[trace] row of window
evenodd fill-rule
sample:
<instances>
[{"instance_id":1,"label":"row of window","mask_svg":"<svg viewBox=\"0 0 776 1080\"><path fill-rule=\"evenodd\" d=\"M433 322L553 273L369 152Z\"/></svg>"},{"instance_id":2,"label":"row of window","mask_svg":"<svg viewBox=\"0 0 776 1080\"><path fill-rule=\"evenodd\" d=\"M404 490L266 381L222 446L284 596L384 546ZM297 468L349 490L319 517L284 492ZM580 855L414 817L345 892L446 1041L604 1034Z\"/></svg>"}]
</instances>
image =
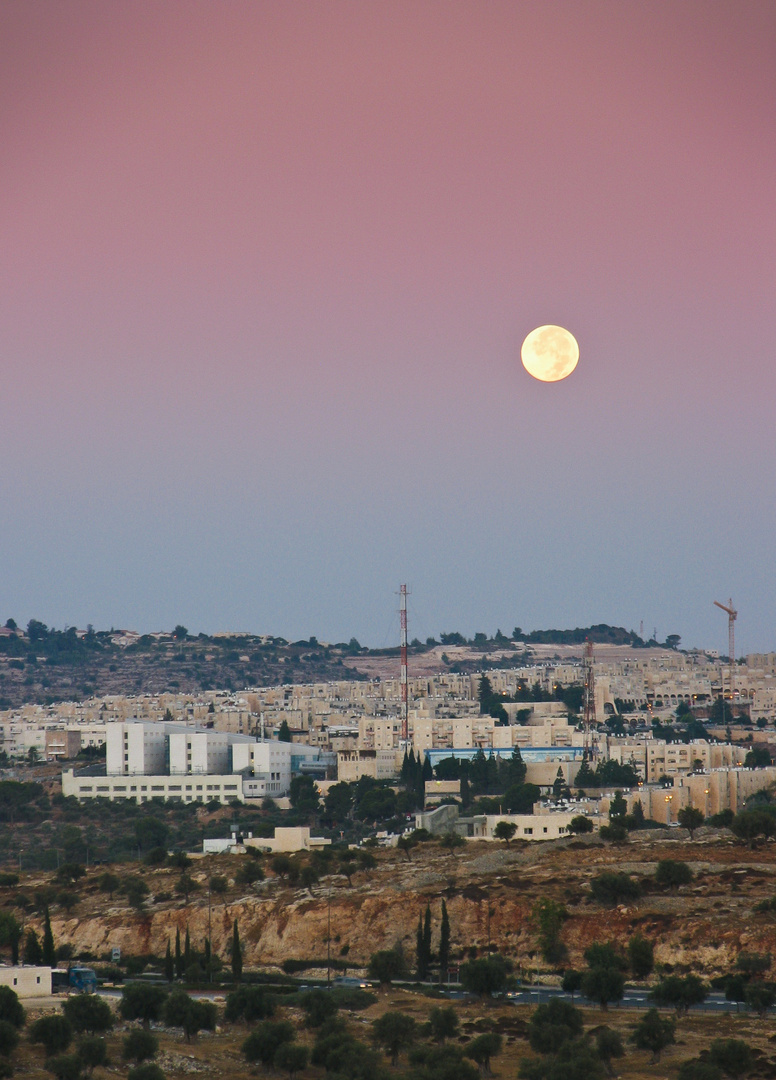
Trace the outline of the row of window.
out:
<instances>
[{"instance_id":1,"label":"row of window","mask_svg":"<svg viewBox=\"0 0 776 1080\"><path fill-rule=\"evenodd\" d=\"M79 789L79 794L104 793L109 793L112 789L114 793L127 793L127 786L116 785L111 789L108 785L99 785L95 788L82 785ZM183 790L183 785L151 785L150 792L179 792ZM238 792L238 784L226 784L222 786L224 792ZM195 789L198 793L203 791L203 785L185 785L185 791L190 792ZM222 785L206 785L204 789L208 792L221 792ZM130 793L136 793L138 789L137 785L132 785L128 788ZM148 785L140 785L140 792L148 792Z\"/></svg>"}]
</instances>

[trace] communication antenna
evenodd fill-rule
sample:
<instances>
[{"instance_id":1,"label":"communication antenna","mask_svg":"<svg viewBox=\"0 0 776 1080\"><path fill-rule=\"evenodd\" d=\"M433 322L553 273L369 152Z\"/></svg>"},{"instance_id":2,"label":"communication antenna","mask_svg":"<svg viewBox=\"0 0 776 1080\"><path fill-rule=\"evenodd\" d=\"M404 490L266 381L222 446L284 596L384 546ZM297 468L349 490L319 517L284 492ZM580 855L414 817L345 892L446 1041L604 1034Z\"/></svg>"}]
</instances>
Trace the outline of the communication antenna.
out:
<instances>
[{"instance_id":1,"label":"communication antenna","mask_svg":"<svg viewBox=\"0 0 776 1080\"><path fill-rule=\"evenodd\" d=\"M406 747L408 740L408 678L407 655L408 651L407 634L407 602L408 590L406 584L401 584L400 589L400 673L401 695L401 716L402 724L401 735L402 743Z\"/></svg>"},{"instance_id":2,"label":"communication antenna","mask_svg":"<svg viewBox=\"0 0 776 1080\"><path fill-rule=\"evenodd\" d=\"M584 683L584 758L597 758L598 754L597 726L595 697L594 674L593 644L592 640L587 638L583 661Z\"/></svg>"}]
</instances>

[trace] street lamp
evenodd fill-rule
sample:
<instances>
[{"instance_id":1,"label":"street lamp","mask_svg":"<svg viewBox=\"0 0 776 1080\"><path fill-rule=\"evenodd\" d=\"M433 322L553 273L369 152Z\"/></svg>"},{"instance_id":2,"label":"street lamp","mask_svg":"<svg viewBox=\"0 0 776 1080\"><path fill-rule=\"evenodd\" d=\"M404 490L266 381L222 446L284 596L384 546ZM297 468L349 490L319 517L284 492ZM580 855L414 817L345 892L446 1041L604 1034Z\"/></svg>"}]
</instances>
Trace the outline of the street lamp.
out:
<instances>
[{"instance_id":1,"label":"street lamp","mask_svg":"<svg viewBox=\"0 0 776 1080\"><path fill-rule=\"evenodd\" d=\"M665 795L666 809L666 824L670 826L670 806L673 795Z\"/></svg>"}]
</instances>

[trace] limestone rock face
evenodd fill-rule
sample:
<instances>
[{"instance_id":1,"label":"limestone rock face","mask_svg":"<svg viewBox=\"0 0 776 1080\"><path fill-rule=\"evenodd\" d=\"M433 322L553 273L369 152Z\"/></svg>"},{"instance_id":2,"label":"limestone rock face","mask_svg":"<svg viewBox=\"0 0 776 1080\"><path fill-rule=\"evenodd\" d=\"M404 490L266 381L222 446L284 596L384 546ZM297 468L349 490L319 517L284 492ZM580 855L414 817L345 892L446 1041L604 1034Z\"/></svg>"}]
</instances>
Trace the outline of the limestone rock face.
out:
<instances>
[{"instance_id":1,"label":"limestone rock face","mask_svg":"<svg viewBox=\"0 0 776 1080\"><path fill-rule=\"evenodd\" d=\"M228 961L233 922L238 921L246 966L281 966L284 960L326 958L329 924L332 958L345 958L349 967L364 968L373 952L401 945L411 966L414 961L418 916L431 904L433 949L438 946L442 898L446 901L451 927L452 956L458 960L496 950L511 958L519 968L541 972L544 968L530 911L541 896L564 903L569 915L562 932L570 966L583 966L583 952L593 941L610 940L624 946L636 931L654 940L657 962L711 976L731 970L740 950L776 954L776 917L755 912L757 901L774 896L776 854L770 844L752 853L722 837L705 843L644 841L619 848L597 844L538 844L521 848L471 843L460 853L445 853L435 844L419 845L408 862L399 852L378 853L378 867L369 873L354 873L351 886L343 875L334 873L309 889L293 888L273 877L254 887L230 885L225 896L212 897L208 906L206 882L211 873L234 874L234 857L220 856L196 864L191 872L201 885L186 904L182 900L153 902L154 894L172 895L177 871L140 869L152 890L146 912L136 913L121 900L90 891L88 877L78 906L71 915L52 908L52 927L57 945L68 943L101 958L118 945L124 954L163 954L179 928L182 940L188 928L195 949L210 935L214 952ZM643 883L644 897L628 905L605 910L591 900L589 880L607 868L628 872ZM656 862L664 857L688 861L695 874L692 884L674 893L658 890L653 881ZM27 924L41 929L34 917Z\"/></svg>"}]
</instances>

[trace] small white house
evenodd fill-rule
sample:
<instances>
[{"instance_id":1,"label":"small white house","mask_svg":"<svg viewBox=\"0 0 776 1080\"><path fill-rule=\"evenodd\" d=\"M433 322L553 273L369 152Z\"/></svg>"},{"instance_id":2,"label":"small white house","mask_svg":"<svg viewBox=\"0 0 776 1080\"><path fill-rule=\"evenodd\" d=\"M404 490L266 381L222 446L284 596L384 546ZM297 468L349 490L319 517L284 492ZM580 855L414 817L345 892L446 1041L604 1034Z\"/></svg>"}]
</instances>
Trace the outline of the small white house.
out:
<instances>
[{"instance_id":1,"label":"small white house","mask_svg":"<svg viewBox=\"0 0 776 1080\"><path fill-rule=\"evenodd\" d=\"M21 998L46 997L52 995L52 976L50 967L39 966L10 966L0 965L0 985L9 987Z\"/></svg>"}]
</instances>

